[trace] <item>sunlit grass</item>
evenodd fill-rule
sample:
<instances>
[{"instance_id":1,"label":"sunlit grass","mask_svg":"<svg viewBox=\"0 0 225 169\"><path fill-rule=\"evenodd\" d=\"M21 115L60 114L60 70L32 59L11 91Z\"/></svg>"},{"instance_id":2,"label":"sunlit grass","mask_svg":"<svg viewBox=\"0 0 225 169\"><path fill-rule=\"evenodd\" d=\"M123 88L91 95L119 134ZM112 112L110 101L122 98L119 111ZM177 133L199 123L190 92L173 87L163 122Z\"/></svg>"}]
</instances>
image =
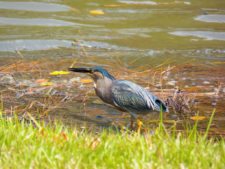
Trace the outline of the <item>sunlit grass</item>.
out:
<instances>
[{"instance_id":1,"label":"sunlit grass","mask_svg":"<svg viewBox=\"0 0 225 169\"><path fill-rule=\"evenodd\" d=\"M190 130L190 134L184 133L174 134L164 129L161 122L154 134L138 134L137 132L125 131L104 131L97 134L75 129L68 128L60 124L48 125L41 124L33 120L33 125L19 121L17 118L7 119L0 118L0 168L149 168L219 168L225 168L225 144L223 139L207 139L204 135L200 135L197 131Z\"/></svg>"}]
</instances>

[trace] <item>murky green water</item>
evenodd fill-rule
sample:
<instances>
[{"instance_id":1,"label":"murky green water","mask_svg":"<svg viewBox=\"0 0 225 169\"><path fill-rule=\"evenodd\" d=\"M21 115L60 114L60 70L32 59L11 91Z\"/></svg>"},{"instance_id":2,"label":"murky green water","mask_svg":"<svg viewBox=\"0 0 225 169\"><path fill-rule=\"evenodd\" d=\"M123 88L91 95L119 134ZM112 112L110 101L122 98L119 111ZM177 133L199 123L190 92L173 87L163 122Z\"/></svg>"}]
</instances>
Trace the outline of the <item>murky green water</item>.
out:
<instances>
[{"instance_id":1,"label":"murky green water","mask_svg":"<svg viewBox=\"0 0 225 169\"><path fill-rule=\"evenodd\" d=\"M60 68L66 69L77 57L78 59L77 65L82 65L86 64L95 65L99 64L113 70L113 64L117 65L119 59L119 64L131 70L155 68L159 65L169 66L178 68L176 72L172 72L167 78L167 83L163 86L168 89L179 87L190 92L190 88L197 86L200 88L194 92L201 93L196 96L200 103L199 110L209 116L213 108L216 107L218 112L215 119L216 128L221 129L225 129L225 112L223 107L225 106L225 33L225 1L221 0L209 1L211 0L197 1L181 0L177 1L171 0L140 1L124 0L95 1L71 0L43 0L34 2L28 1L0 1L0 54L1 66L8 64L7 58L22 58L16 51L20 51L24 59L38 60L40 58L46 58L46 62L55 63L63 58L69 59L68 63L62 64ZM55 113L57 117L62 117L73 122L86 121L90 115L89 121L99 124L115 120L125 120L117 113L112 115L114 111L101 104L92 104L93 99L89 99L85 115L83 116L83 109L77 109L81 103L72 103L72 106L68 104L66 114ZM102 15L94 15L89 12L93 10L100 10L104 12ZM137 83L139 81L139 77L134 79ZM79 112L83 117L78 119ZM94 114L102 110L102 113ZM218 93L216 96L212 93ZM94 100L98 99L93 96Z\"/></svg>"}]
</instances>

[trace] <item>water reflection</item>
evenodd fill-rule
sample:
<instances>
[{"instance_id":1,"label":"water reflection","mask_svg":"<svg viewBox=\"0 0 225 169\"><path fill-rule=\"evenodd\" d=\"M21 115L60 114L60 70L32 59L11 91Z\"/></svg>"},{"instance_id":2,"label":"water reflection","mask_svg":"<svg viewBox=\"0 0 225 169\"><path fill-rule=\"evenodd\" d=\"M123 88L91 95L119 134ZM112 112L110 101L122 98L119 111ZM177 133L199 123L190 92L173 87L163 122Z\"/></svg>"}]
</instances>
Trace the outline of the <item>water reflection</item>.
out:
<instances>
[{"instance_id":1,"label":"water reflection","mask_svg":"<svg viewBox=\"0 0 225 169\"><path fill-rule=\"evenodd\" d=\"M80 41L60 40L53 40L55 39L47 40L39 40L35 39L33 40L12 40L0 41L0 51L8 51L25 50L29 51L44 50L55 48L63 47L68 48L78 48L82 47L96 49L116 50L119 51L131 51L136 49L132 49L124 47L118 46L103 42L89 41Z\"/></svg>"},{"instance_id":2,"label":"water reflection","mask_svg":"<svg viewBox=\"0 0 225 169\"><path fill-rule=\"evenodd\" d=\"M192 36L205 39L208 40L223 40L224 42L225 38L225 32L219 32L203 31L173 31L175 32L170 32L170 34L178 36Z\"/></svg>"},{"instance_id":3,"label":"water reflection","mask_svg":"<svg viewBox=\"0 0 225 169\"><path fill-rule=\"evenodd\" d=\"M65 47L72 47L72 41L64 40L15 40L13 41L0 41L0 51L10 51L12 52L18 50L25 50L30 51L41 50L45 50L54 48Z\"/></svg>"},{"instance_id":4,"label":"water reflection","mask_svg":"<svg viewBox=\"0 0 225 169\"><path fill-rule=\"evenodd\" d=\"M157 2L151 1L138 1L124 0L119 0L120 3L130 4L137 5L157 5Z\"/></svg>"},{"instance_id":5,"label":"water reflection","mask_svg":"<svg viewBox=\"0 0 225 169\"><path fill-rule=\"evenodd\" d=\"M68 6L64 5L50 3L36 2L10 2L0 1L0 9L15 10L33 11L42 12L57 12L68 11L70 8Z\"/></svg>"},{"instance_id":6,"label":"water reflection","mask_svg":"<svg viewBox=\"0 0 225 169\"><path fill-rule=\"evenodd\" d=\"M120 50L131 51L135 51L135 49L133 49L125 47L120 46L112 45L108 43L103 42L89 41L79 41L78 45L81 46L91 48L96 48L105 49L112 50L110 49L116 50Z\"/></svg>"},{"instance_id":7,"label":"water reflection","mask_svg":"<svg viewBox=\"0 0 225 169\"><path fill-rule=\"evenodd\" d=\"M225 23L225 15L213 14L214 15L210 14L212 15L202 15L195 17L195 21L196 20L204 22L210 22L221 23Z\"/></svg>"}]
</instances>

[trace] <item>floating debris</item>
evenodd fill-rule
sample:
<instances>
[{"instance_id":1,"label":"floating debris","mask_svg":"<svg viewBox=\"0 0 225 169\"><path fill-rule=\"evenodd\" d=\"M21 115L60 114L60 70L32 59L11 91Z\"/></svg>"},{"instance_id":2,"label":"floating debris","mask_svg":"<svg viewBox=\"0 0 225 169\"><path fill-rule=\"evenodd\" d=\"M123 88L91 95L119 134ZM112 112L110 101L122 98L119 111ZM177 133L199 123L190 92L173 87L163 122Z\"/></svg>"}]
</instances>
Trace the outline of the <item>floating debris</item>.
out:
<instances>
[{"instance_id":1,"label":"floating debris","mask_svg":"<svg viewBox=\"0 0 225 169\"><path fill-rule=\"evenodd\" d=\"M103 10L92 10L88 12L91 14L94 15L104 15L105 14Z\"/></svg>"},{"instance_id":2,"label":"floating debris","mask_svg":"<svg viewBox=\"0 0 225 169\"><path fill-rule=\"evenodd\" d=\"M116 4L109 4L107 5L103 5L106 7L113 7L111 8L116 7L120 7L122 5Z\"/></svg>"}]
</instances>

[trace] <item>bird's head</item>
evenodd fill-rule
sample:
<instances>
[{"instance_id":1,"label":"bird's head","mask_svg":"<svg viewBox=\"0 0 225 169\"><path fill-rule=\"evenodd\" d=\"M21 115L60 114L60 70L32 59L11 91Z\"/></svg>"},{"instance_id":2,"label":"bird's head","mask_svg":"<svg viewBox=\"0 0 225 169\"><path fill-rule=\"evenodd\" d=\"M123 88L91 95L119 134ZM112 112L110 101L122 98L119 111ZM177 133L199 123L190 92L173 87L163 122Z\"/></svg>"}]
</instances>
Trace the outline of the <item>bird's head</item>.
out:
<instances>
[{"instance_id":1,"label":"bird's head","mask_svg":"<svg viewBox=\"0 0 225 169\"><path fill-rule=\"evenodd\" d=\"M92 77L94 81L98 81L96 80L101 79L107 78L111 80L115 80L115 78L111 75L108 73L108 71L103 68L99 66L95 66L97 67L83 68L85 67L79 68L69 68L68 70L70 71L83 73L87 73Z\"/></svg>"}]
</instances>

